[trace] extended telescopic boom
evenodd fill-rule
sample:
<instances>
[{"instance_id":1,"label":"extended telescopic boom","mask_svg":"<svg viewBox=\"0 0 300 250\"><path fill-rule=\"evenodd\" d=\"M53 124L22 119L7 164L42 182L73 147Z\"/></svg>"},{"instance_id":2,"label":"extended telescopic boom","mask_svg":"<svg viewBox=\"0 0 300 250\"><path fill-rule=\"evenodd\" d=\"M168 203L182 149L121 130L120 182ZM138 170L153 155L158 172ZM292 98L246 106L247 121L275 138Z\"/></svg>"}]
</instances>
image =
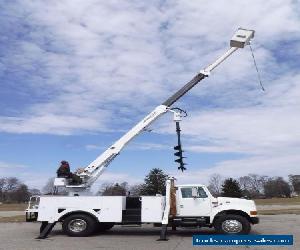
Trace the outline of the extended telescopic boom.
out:
<instances>
[{"instance_id":1,"label":"extended telescopic boom","mask_svg":"<svg viewBox=\"0 0 300 250\"><path fill-rule=\"evenodd\" d=\"M163 114L170 110L171 105L173 104L190 90L202 80L210 75L210 72L214 69L233 53L239 48L244 48L244 46L250 43L250 41L254 36L254 31L245 29L239 28L232 38L230 42L230 49L226 52L214 62L199 72L195 77L159 106L158 106L149 114L110 147L105 151L96 159L88 165L80 175L84 181L82 185L76 186L67 186L67 188L72 190L77 191L88 188L94 183L104 170L110 163L120 152L132 139L143 131L153 122Z\"/></svg>"}]
</instances>

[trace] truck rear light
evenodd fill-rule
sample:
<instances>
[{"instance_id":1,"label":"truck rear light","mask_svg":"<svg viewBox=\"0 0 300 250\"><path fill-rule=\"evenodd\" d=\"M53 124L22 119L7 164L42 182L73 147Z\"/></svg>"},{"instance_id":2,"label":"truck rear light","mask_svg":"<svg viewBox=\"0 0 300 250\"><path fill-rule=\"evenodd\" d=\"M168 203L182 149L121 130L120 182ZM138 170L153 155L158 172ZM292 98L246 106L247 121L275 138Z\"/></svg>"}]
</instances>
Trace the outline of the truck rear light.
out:
<instances>
[{"instance_id":1,"label":"truck rear light","mask_svg":"<svg viewBox=\"0 0 300 250\"><path fill-rule=\"evenodd\" d=\"M250 211L250 215L257 215L257 211Z\"/></svg>"}]
</instances>

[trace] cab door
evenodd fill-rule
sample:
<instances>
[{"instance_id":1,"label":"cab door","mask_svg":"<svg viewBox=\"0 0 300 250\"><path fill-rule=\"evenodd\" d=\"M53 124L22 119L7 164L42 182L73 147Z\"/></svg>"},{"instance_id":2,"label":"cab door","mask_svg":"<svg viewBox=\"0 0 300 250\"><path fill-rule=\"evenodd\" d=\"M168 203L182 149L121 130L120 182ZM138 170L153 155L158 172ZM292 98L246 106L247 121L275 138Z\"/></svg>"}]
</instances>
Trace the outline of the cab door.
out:
<instances>
[{"instance_id":1,"label":"cab door","mask_svg":"<svg viewBox=\"0 0 300 250\"><path fill-rule=\"evenodd\" d=\"M202 187L189 186L189 187L185 186L183 187L179 187L177 191L178 202L177 205L178 216L207 216L210 214L211 210L211 202L210 198ZM194 195L193 188L197 190L197 195Z\"/></svg>"}]
</instances>

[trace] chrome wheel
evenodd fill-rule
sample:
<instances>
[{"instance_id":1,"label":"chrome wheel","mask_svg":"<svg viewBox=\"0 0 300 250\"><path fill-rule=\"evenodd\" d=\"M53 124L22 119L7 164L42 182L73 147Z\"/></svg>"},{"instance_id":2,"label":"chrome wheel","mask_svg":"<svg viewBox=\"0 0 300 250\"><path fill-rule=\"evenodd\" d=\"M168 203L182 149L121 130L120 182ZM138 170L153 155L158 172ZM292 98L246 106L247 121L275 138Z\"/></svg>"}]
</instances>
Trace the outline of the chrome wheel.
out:
<instances>
[{"instance_id":1,"label":"chrome wheel","mask_svg":"<svg viewBox=\"0 0 300 250\"><path fill-rule=\"evenodd\" d=\"M68 227L70 231L77 233L84 231L87 228L87 224L85 220L81 219L75 219L71 220L68 224Z\"/></svg>"},{"instance_id":2,"label":"chrome wheel","mask_svg":"<svg viewBox=\"0 0 300 250\"><path fill-rule=\"evenodd\" d=\"M223 220L222 226L222 230L227 233L240 233L242 231L243 227L241 222L237 220L225 220L224 222Z\"/></svg>"}]
</instances>

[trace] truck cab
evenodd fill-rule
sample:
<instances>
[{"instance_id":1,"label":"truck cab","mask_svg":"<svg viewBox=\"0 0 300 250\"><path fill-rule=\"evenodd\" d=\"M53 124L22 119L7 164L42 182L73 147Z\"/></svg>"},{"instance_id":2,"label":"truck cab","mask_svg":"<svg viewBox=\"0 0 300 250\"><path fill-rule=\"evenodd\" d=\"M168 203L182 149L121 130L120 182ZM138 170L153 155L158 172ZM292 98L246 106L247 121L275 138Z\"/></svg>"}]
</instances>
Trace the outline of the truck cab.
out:
<instances>
[{"instance_id":1,"label":"truck cab","mask_svg":"<svg viewBox=\"0 0 300 250\"><path fill-rule=\"evenodd\" d=\"M176 185L176 216L174 220L174 223L180 226L203 226L214 227L217 232L225 234L246 234L250 232L251 228L251 224L256 224L260 221L257 216L257 210L254 201L241 198L219 197L214 197L210 192L205 185L197 184L188 184L184 185Z\"/></svg>"},{"instance_id":2,"label":"truck cab","mask_svg":"<svg viewBox=\"0 0 300 250\"><path fill-rule=\"evenodd\" d=\"M190 185L183 185L177 186L176 195L177 201L176 208L178 216L183 216L181 217L190 216L209 216L211 212L212 208L212 200L214 199L206 187L202 185L195 185L197 184L192 185L188 184Z\"/></svg>"}]
</instances>

